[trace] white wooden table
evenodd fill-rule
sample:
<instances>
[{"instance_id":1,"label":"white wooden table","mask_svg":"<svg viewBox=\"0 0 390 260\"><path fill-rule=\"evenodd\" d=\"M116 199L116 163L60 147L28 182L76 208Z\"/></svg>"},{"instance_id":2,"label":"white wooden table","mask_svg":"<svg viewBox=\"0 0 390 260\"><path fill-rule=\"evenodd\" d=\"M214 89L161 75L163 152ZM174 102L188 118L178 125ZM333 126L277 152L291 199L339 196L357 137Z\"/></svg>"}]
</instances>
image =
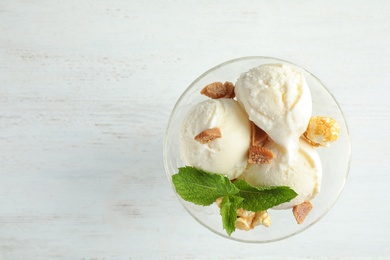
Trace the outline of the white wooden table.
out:
<instances>
[{"instance_id":1,"label":"white wooden table","mask_svg":"<svg viewBox=\"0 0 390 260\"><path fill-rule=\"evenodd\" d=\"M390 87L390 3L386 1L149 1L119 0L115 1L89 0L1 0L0 5L0 259L183 259L198 258L221 259L340 259L349 258L390 259L390 169L389 165ZM352 146L352 165L348 182L337 204L318 224L293 238L269 244L247 244L230 241L218 236L201 226L190 217L178 201L170 187L164 172L162 157L163 138L169 115L180 93L198 76L211 67L229 59L249 55L272 56L291 61L308 69L320 78L337 98L345 113L350 127Z\"/></svg>"}]
</instances>

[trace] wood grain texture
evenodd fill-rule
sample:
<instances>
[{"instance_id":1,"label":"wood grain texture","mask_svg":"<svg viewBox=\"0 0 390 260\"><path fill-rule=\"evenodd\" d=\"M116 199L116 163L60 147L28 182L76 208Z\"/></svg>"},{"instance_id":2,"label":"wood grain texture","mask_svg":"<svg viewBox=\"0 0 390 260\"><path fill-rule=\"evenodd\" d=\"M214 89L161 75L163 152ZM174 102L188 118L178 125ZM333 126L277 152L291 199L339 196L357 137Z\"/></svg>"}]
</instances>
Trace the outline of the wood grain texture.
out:
<instances>
[{"instance_id":1,"label":"wood grain texture","mask_svg":"<svg viewBox=\"0 0 390 260\"><path fill-rule=\"evenodd\" d=\"M189 259L196 258L219 259L340 259L349 258L390 259L390 198L387 193L390 178L388 129L390 125L389 85L390 79L390 5L388 1L177 1L129 1L24 0L0 2L0 259ZM162 159L163 138L169 115L178 97L193 80L209 68L230 59L249 55L272 56L292 61L308 69L323 80L338 100L346 115L350 127L353 155L350 176L345 189L337 204L319 223L298 236L276 243L256 245L228 241L208 231L191 218L177 200L165 176Z\"/></svg>"}]
</instances>

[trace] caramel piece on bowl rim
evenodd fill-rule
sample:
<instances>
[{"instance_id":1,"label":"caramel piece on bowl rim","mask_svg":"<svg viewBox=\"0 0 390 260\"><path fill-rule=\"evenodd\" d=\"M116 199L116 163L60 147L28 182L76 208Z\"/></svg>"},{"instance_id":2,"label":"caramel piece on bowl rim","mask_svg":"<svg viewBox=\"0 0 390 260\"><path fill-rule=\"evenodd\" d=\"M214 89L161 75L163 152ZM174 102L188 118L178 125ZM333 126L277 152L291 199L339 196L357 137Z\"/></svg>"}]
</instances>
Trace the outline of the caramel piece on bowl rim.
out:
<instances>
[{"instance_id":1,"label":"caramel piece on bowl rim","mask_svg":"<svg viewBox=\"0 0 390 260\"><path fill-rule=\"evenodd\" d=\"M311 203L308 201L294 206L292 212L293 210L293 214L298 224L304 223L303 222L308 214L309 214L313 207Z\"/></svg>"}]
</instances>

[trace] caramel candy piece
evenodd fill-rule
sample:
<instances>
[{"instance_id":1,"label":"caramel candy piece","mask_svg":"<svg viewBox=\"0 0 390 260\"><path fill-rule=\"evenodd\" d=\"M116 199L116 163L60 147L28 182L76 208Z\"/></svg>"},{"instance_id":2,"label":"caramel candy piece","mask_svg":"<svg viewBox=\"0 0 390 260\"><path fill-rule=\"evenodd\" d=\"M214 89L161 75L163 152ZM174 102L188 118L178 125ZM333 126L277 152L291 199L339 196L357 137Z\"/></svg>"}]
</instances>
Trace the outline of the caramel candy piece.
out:
<instances>
[{"instance_id":1,"label":"caramel candy piece","mask_svg":"<svg viewBox=\"0 0 390 260\"><path fill-rule=\"evenodd\" d=\"M235 96L234 89L234 85L230 82L225 82L224 84L220 82L214 82L212 83L207 85L202 89L200 93L213 99L226 98L234 98Z\"/></svg>"},{"instance_id":2,"label":"caramel candy piece","mask_svg":"<svg viewBox=\"0 0 390 260\"><path fill-rule=\"evenodd\" d=\"M194 137L194 139L202 144L205 144L212 141L217 138L221 138L222 136L220 129L217 127L214 128L206 129Z\"/></svg>"},{"instance_id":3,"label":"caramel candy piece","mask_svg":"<svg viewBox=\"0 0 390 260\"><path fill-rule=\"evenodd\" d=\"M251 123L251 146L262 146L264 145L266 141L268 136L266 132L260 128L256 126L252 121Z\"/></svg>"},{"instance_id":4,"label":"caramel candy piece","mask_svg":"<svg viewBox=\"0 0 390 260\"><path fill-rule=\"evenodd\" d=\"M338 139L340 128L336 120L330 117L320 116L313 116L310 120L307 128L303 135L306 140L314 147L322 146L326 147L330 145L330 144Z\"/></svg>"},{"instance_id":5,"label":"caramel candy piece","mask_svg":"<svg viewBox=\"0 0 390 260\"><path fill-rule=\"evenodd\" d=\"M303 222L313 207L311 203L307 201L293 207L293 214L298 224L304 223Z\"/></svg>"},{"instance_id":6,"label":"caramel candy piece","mask_svg":"<svg viewBox=\"0 0 390 260\"><path fill-rule=\"evenodd\" d=\"M248 163L253 164L269 164L270 162L270 160L272 160L274 156L272 152L272 151L260 146L252 146L251 148L250 146L249 152Z\"/></svg>"},{"instance_id":7,"label":"caramel candy piece","mask_svg":"<svg viewBox=\"0 0 390 260\"><path fill-rule=\"evenodd\" d=\"M263 130L258 127L252 122L251 123L251 145L249 150L248 163L253 164L269 164L271 159L273 159L274 155L273 155L272 151L269 150L263 147L267 140L268 136Z\"/></svg>"}]
</instances>

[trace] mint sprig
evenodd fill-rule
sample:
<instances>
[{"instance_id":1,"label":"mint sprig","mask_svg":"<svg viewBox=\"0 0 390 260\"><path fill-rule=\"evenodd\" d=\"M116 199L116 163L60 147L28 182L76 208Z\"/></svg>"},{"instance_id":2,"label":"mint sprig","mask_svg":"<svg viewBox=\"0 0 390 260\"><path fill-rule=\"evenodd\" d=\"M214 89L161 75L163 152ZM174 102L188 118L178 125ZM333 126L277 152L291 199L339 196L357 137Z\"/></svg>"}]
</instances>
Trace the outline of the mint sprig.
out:
<instances>
[{"instance_id":1,"label":"mint sprig","mask_svg":"<svg viewBox=\"0 0 390 260\"><path fill-rule=\"evenodd\" d=\"M206 206L210 205L216 201L217 199L227 195L233 195L238 193L239 191L233 183L231 183L229 179L223 175L219 174L214 174L192 167L188 166L186 167L179 168L179 173L172 176L172 180L177 192L184 200L200 205Z\"/></svg>"},{"instance_id":2,"label":"mint sprig","mask_svg":"<svg viewBox=\"0 0 390 260\"><path fill-rule=\"evenodd\" d=\"M297 193L292 189L286 186L273 186L255 187L250 185L243 180L239 179L239 180L234 181L234 184L239 190L238 196L244 198L242 207L246 210L256 212L263 211L280 204L289 201L297 196Z\"/></svg>"},{"instance_id":3,"label":"mint sprig","mask_svg":"<svg viewBox=\"0 0 390 260\"><path fill-rule=\"evenodd\" d=\"M185 200L203 206L209 206L219 198L223 197L220 207L220 213L222 217L223 227L229 236L235 231L235 222L237 218L237 209L242 208L246 210L255 212L262 211L291 200L297 196L296 192L290 188L285 186L277 186L255 187L250 185L243 180L238 180L231 182L225 175L207 172L191 166L188 166L179 168L179 172L171 177L176 190L180 197Z\"/></svg>"},{"instance_id":4,"label":"mint sprig","mask_svg":"<svg viewBox=\"0 0 390 260\"><path fill-rule=\"evenodd\" d=\"M220 213L222 217L223 227L226 231L230 237L231 233L235 231L235 224L237 217L237 210L240 206L242 202L244 199L238 196L234 195L227 195L223 197L220 207Z\"/></svg>"}]
</instances>

